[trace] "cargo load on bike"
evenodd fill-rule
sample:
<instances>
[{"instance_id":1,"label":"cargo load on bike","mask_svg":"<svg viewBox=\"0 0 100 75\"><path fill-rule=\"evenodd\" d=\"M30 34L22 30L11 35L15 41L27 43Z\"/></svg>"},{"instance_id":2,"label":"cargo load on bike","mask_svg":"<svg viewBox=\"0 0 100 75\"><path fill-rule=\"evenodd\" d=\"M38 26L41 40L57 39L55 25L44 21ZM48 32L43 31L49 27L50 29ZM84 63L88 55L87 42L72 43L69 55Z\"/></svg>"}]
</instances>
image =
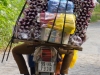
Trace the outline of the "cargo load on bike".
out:
<instances>
[{"instance_id":1,"label":"cargo load on bike","mask_svg":"<svg viewBox=\"0 0 100 75\"><path fill-rule=\"evenodd\" d=\"M22 42L30 44L29 48L30 47L36 48L35 49L35 53L33 53L34 58L32 59L37 63L36 68L36 72L38 71L37 75L38 74L42 75L45 74L50 75L55 72L56 62L55 62L58 57L60 59L62 56L60 58L59 54L66 54L67 50L77 50L82 51L82 47L81 46L83 42L83 38L82 40L79 36L83 37L86 31L85 30L88 27L88 22L90 18L91 14L91 10L94 6L89 4L93 4L91 0L88 0L91 2L87 3L89 2L85 0L78 3L82 4L82 7L79 7L76 5L75 4L75 0L74 2L70 0L48 0L50 1L42 0L36 0L38 1L31 0L27 0L24 5L20 14L17 20L13 30L13 34L11 39L7 47L10 45L10 48L11 48L12 43L15 43ZM83 29L82 29L81 24L85 25L84 26ZM81 8L84 7L83 11L79 9ZM80 30L84 30L84 31L80 32L77 31ZM75 8L79 8L78 10L75 10ZM4 54L3 58L4 60L5 52ZM76 12L76 11L81 11L77 13ZM86 6L88 7L85 8L85 5ZM36 43L33 45L31 44ZM46 65L48 64L50 64L51 65ZM48 67L49 69L49 70L47 69ZM77 25L77 29L76 27ZM9 52L10 50L9 48ZM44 63L45 65L43 65ZM9 54L8 55L9 57ZM48 62L49 61L51 62Z\"/></svg>"},{"instance_id":2,"label":"cargo load on bike","mask_svg":"<svg viewBox=\"0 0 100 75\"><path fill-rule=\"evenodd\" d=\"M32 0L27 0L20 15L19 16L19 17L15 26L14 29L13 37L15 42L21 41L25 42L29 41L31 42L36 41L48 43L52 43L53 44L54 42L54 45L61 44L67 44L69 39L70 34L74 34L75 28L75 23L76 17L74 11L73 13L74 7L74 5L72 1L60 0L61 1L57 0L53 1L54 0L49 0L46 4L46 1L37 1L37 3L30 1ZM34 9L35 6L37 6L37 9ZM48 8L48 9L46 8L47 6Z\"/></svg>"}]
</instances>

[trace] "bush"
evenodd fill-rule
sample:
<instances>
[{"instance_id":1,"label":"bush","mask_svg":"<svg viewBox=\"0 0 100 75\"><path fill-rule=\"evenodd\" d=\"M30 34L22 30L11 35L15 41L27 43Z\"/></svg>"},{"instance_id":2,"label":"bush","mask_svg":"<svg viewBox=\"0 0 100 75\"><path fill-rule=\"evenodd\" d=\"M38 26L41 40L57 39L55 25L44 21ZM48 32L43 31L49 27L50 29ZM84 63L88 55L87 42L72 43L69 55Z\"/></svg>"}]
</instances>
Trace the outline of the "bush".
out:
<instances>
[{"instance_id":1,"label":"bush","mask_svg":"<svg viewBox=\"0 0 100 75\"><path fill-rule=\"evenodd\" d=\"M99 2L100 4L100 0L96 0Z\"/></svg>"},{"instance_id":2,"label":"bush","mask_svg":"<svg viewBox=\"0 0 100 75\"><path fill-rule=\"evenodd\" d=\"M91 18L91 22L95 22L99 20L100 20L100 4L96 6L94 10Z\"/></svg>"},{"instance_id":3,"label":"bush","mask_svg":"<svg viewBox=\"0 0 100 75\"><path fill-rule=\"evenodd\" d=\"M0 0L0 48L5 47L10 39L11 38L13 25L15 25L15 23L19 14L21 10L25 0Z\"/></svg>"}]
</instances>

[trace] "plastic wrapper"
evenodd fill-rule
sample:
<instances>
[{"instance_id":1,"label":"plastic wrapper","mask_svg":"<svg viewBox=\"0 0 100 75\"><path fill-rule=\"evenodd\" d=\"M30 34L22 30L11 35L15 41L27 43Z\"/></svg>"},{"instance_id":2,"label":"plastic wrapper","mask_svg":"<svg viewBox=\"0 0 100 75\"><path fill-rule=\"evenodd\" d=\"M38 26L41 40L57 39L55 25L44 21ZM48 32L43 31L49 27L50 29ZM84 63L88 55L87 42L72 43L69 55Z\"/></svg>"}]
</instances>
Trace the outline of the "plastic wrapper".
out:
<instances>
[{"instance_id":1,"label":"plastic wrapper","mask_svg":"<svg viewBox=\"0 0 100 75\"><path fill-rule=\"evenodd\" d=\"M60 44L61 43L61 39L62 33L61 31L55 30L53 29L50 36L49 42L55 43L59 43ZM40 39L44 41L47 41L48 39L49 34L51 29L49 28L42 28L41 35ZM63 44L67 44L69 39L70 34L64 33L63 40Z\"/></svg>"},{"instance_id":2,"label":"plastic wrapper","mask_svg":"<svg viewBox=\"0 0 100 75\"><path fill-rule=\"evenodd\" d=\"M48 3L48 12L53 13L57 13L57 9L58 9L58 13L65 13L66 10L66 13L73 13L74 7L74 5L72 1L68 1L68 5L67 2L67 0L49 0ZM67 7L67 11L66 8L66 6ZM60 2L60 6L59 4ZM66 5L67 3L67 6ZM58 6L59 6L59 7L58 8Z\"/></svg>"},{"instance_id":3,"label":"plastic wrapper","mask_svg":"<svg viewBox=\"0 0 100 75\"><path fill-rule=\"evenodd\" d=\"M65 14L61 14L61 13L60 14L56 14L56 13L49 13L49 12L45 12L45 13L39 13L39 15L38 15L38 22L40 22L42 26L42 27L48 27L48 28L52 28L55 17L56 17L56 21L55 21L54 28L53 29L60 30L61 31L63 30L63 26L64 26L64 17L65 17ZM74 14L66 14L65 27L64 27L64 32L69 33L69 34L73 34L75 30L75 21L76 19ZM57 15L57 16L56 16Z\"/></svg>"}]
</instances>

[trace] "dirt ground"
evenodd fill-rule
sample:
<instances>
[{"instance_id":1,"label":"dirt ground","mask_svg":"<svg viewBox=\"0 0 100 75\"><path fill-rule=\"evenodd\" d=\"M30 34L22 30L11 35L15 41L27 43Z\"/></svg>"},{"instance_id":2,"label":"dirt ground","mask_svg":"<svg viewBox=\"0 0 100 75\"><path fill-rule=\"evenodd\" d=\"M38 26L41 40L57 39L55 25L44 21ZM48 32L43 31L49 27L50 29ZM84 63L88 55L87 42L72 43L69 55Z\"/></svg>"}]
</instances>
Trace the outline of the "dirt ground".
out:
<instances>
[{"instance_id":1,"label":"dirt ground","mask_svg":"<svg viewBox=\"0 0 100 75\"><path fill-rule=\"evenodd\" d=\"M100 47L100 39L99 41L100 37L100 22L95 22L97 23L91 23L89 27L87 32L88 38L86 42L82 45L83 49L83 51L78 52L78 59L73 69L72 67L69 71L69 75L100 75L100 49L99 51ZM3 60L5 61L2 63L0 63L0 75L20 75L19 72L18 68L12 56L12 54L10 54L10 56L8 60L8 61ZM0 55L0 62L2 59L3 51ZM25 55L24 57L26 57Z\"/></svg>"}]
</instances>

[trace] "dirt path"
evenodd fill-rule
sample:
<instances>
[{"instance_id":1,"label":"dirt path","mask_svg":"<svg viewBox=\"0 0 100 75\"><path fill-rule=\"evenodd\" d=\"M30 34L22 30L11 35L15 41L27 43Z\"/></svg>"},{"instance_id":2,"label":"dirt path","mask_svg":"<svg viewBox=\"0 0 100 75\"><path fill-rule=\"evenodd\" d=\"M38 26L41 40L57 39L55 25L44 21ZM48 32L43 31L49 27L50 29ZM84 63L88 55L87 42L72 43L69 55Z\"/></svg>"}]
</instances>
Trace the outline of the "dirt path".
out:
<instances>
[{"instance_id":1,"label":"dirt path","mask_svg":"<svg viewBox=\"0 0 100 75\"><path fill-rule=\"evenodd\" d=\"M79 56L77 61L75 67L70 70L69 75L100 75L100 22L96 23L92 23L89 27L87 33L88 37L87 41L83 44L83 48L84 48L82 52L79 52L78 56Z\"/></svg>"},{"instance_id":2,"label":"dirt path","mask_svg":"<svg viewBox=\"0 0 100 75\"><path fill-rule=\"evenodd\" d=\"M92 23L89 27L87 32L88 38L88 39L83 45L83 49L84 47L83 51L78 53L78 57L79 56L74 68L70 69L69 71L69 75L100 75L100 39L99 41L100 37L100 22L96 22L98 23ZM6 62L5 60L4 63L0 63L0 75L20 75L19 72L18 68L12 56L12 54L10 54L9 60ZM0 62L2 58L2 54L4 53L0 54Z\"/></svg>"}]
</instances>

